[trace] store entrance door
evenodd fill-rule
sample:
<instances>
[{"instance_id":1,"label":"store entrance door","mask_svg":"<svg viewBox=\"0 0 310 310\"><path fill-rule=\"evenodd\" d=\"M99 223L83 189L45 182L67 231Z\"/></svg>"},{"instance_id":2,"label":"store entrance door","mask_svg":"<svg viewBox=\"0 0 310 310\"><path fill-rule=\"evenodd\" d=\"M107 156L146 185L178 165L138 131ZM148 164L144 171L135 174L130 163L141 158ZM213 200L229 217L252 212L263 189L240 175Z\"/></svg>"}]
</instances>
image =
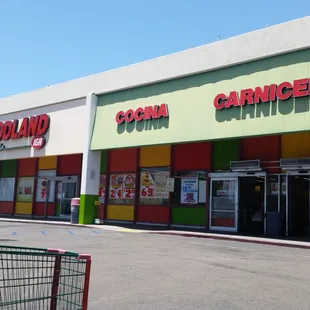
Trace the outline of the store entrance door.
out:
<instances>
[{"instance_id":1,"label":"store entrance door","mask_svg":"<svg viewBox=\"0 0 310 310\"><path fill-rule=\"evenodd\" d=\"M300 237L305 236L309 236L310 232L310 197L309 193L310 189L310 171L306 171L302 172L287 172L287 210L286 227L287 235L292 236Z\"/></svg>"},{"instance_id":2,"label":"store entrance door","mask_svg":"<svg viewBox=\"0 0 310 310\"><path fill-rule=\"evenodd\" d=\"M76 175L71 177L69 177L64 180L59 181L58 186L58 194L60 209L60 217L69 219L71 214L71 199L77 197L78 193L78 189L77 184L78 184Z\"/></svg>"},{"instance_id":3,"label":"store entrance door","mask_svg":"<svg viewBox=\"0 0 310 310\"><path fill-rule=\"evenodd\" d=\"M217 230L226 231L237 232L238 228L238 177L219 177L211 177L210 188L210 214L209 218L210 222L209 224L210 230Z\"/></svg>"},{"instance_id":4,"label":"store entrance door","mask_svg":"<svg viewBox=\"0 0 310 310\"><path fill-rule=\"evenodd\" d=\"M248 234L257 234L261 235L266 234L266 220L265 216L266 210L266 172L252 172L250 173L213 173L209 175L211 177L210 186L210 199L209 224L210 230L228 231L235 232L240 232Z\"/></svg>"}]
</instances>

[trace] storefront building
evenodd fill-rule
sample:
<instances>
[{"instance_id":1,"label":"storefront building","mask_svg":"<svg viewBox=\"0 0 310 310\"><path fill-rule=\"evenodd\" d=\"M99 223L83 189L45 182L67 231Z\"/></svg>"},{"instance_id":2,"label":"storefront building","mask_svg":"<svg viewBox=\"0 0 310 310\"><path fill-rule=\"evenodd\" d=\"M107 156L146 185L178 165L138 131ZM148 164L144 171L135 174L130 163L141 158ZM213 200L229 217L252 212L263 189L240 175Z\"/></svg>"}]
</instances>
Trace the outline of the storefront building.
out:
<instances>
[{"instance_id":1,"label":"storefront building","mask_svg":"<svg viewBox=\"0 0 310 310\"><path fill-rule=\"evenodd\" d=\"M29 106L25 97L19 95L9 98L15 102L6 106L6 99L1 100L0 145L0 216L50 217L69 218L70 214L70 199L80 195L80 190L83 153L85 130L78 124L89 122L86 116L86 98L59 103L37 104L33 102L33 106ZM31 100L36 98L32 93Z\"/></svg>"},{"instance_id":2,"label":"storefront building","mask_svg":"<svg viewBox=\"0 0 310 310\"><path fill-rule=\"evenodd\" d=\"M304 158L310 156L310 101L310 40L297 49L290 49L289 43L285 52L275 52L276 38L288 29L284 26L278 29L273 41L270 30L262 30L270 42L248 42L239 45L239 49L247 44L253 48L267 45L264 50L274 49L274 54L267 57L261 55L240 64L240 60L226 66L222 65L208 71L98 96L97 109L91 145L92 151L102 151L100 192L105 211L98 215L106 221L141 223L155 225L188 226L211 230L266 234L306 234L310 233L309 192L310 160ZM221 53L214 50L214 55L221 59ZM208 52L217 47L215 43ZM285 45L281 42L279 50ZM233 54L233 49L227 49Z\"/></svg>"},{"instance_id":3,"label":"storefront building","mask_svg":"<svg viewBox=\"0 0 310 310\"><path fill-rule=\"evenodd\" d=\"M12 155L18 163L11 173L3 172L9 167L7 154L2 159L1 178L15 177L15 188L21 177L38 178L40 170L53 170L56 189L59 176L75 175L79 179L81 199L80 223L93 223L95 216L103 222L120 222L169 226L182 226L213 230L262 234L303 235L310 232L310 109L310 37L294 35L310 28L310 17L291 22L142 63L92 76L55 87L53 93L57 91L62 94L61 103L72 96L71 100L85 100L83 119L74 119L69 111L65 118L72 122L67 138L79 147L73 150L70 145L62 152L62 146L66 142L57 143L57 149L46 153L51 140L46 139L46 145L40 149L32 148L32 154ZM79 164L80 170L62 172L68 165L60 162L71 154L79 154ZM14 189L13 200L3 202L10 214L16 214L19 206L18 190ZM34 161L36 168L26 175L19 167L25 159ZM51 115L49 131L58 130L56 137L67 128L61 121L55 125ZM39 169L41 162L58 155L55 166ZM55 190L55 200L51 202L51 214L59 216L56 197L59 190ZM31 211L34 215L41 202L31 201ZM17 119L12 113L2 121ZM100 203L97 213L94 206L98 199ZM42 114L50 115L48 110L42 110Z\"/></svg>"}]
</instances>

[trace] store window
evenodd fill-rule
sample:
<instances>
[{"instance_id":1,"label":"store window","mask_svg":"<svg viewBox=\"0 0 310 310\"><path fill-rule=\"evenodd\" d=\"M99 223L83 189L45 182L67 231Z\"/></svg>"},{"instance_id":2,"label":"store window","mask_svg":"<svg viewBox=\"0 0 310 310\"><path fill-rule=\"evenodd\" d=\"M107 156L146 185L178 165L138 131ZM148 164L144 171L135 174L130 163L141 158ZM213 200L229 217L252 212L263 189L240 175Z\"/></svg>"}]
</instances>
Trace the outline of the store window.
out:
<instances>
[{"instance_id":1,"label":"store window","mask_svg":"<svg viewBox=\"0 0 310 310\"><path fill-rule=\"evenodd\" d=\"M33 201L34 189L34 177L20 177L18 181L17 192L16 197L16 201L21 202L31 202Z\"/></svg>"},{"instance_id":2,"label":"store window","mask_svg":"<svg viewBox=\"0 0 310 310\"><path fill-rule=\"evenodd\" d=\"M105 203L106 195L106 174L102 174L100 175L99 192L99 200L100 204L104 204Z\"/></svg>"},{"instance_id":3,"label":"store window","mask_svg":"<svg viewBox=\"0 0 310 310\"><path fill-rule=\"evenodd\" d=\"M15 182L15 178L0 178L0 201L10 202L14 201L14 196Z\"/></svg>"},{"instance_id":4,"label":"store window","mask_svg":"<svg viewBox=\"0 0 310 310\"><path fill-rule=\"evenodd\" d=\"M199 171L192 171L190 172L177 172L174 174L175 182L175 188L172 200L173 205L205 205L207 197L207 172Z\"/></svg>"},{"instance_id":5,"label":"store window","mask_svg":"<svg viewBox=\"0 0 310 310\"><path fill-rule=\"evenodd\" d=\"M128 173L124 174L114 174L110 175L109 199L108 203L111 204L134 204L135 200L135 191L136 179L136 175L132 173Z\"/></svg>"},{"instance_id":6,"label":"store window","mask_svg":"<svg viewBox=\"0 0 310 310\"><path fill-rule=\"evenodd\" d=\"M56 174L56 170L42 170L38 172L37 186L36 193L36 202L54 202L55 200L55 194L56 184L55 180Z\"/></svg>"},{"instance_id":7,"label":"store window","mask_svg":"<svg viewBox=\"0 0 310 310\"><path fill-rule=\"evenodd\" d=\"M141 169L140 176L140 190L139 201L141 205L169 205L169 193L170 192L166 191L167 180L170 176L169 168L147 168Z\"/></svg>"}]
</instances>

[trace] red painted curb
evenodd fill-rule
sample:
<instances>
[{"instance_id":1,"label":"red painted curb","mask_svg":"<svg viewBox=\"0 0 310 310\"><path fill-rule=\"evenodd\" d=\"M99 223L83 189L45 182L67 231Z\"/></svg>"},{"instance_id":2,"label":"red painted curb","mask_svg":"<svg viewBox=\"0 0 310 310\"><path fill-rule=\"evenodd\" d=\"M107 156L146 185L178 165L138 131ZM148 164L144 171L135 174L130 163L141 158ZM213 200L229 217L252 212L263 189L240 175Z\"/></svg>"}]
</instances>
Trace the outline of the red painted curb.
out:
<instances>
[{"instance_id":1,"label":"red painted curb","mask_svg":"<svg viewBox=\"0 0 310 310\"><path fill-rule=\"evenodd\" d=\"M304 244L284 243L277 241L262 240L248 239L243 239L231 237L220 236L212 235L213 236L207 235L201 235L189 233L182 233L156 232L148 232L148 234L154 234L169 235L187 237L197 238L210 239L239 242L248 243L252 243L256 244L269 245L283 247L296 248L305 249L309 249L310 251L310 243L308 244Z\"/></svg>"}]
</instances>

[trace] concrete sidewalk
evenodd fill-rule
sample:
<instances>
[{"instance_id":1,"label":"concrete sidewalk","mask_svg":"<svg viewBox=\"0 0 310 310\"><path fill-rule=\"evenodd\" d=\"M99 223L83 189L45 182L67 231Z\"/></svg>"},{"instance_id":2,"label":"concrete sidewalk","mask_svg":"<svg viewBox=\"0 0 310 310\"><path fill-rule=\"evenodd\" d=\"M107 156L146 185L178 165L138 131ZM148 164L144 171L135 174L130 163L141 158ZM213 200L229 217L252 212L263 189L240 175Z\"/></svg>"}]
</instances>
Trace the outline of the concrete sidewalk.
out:
<instances>
[{"instance_id":1,"label":"concrete sidewalk","mask_svg":"<svg viewBox=\"0 0 310 310\"><path fill-rule=\"evenodd\" d=\"M212 239L229 241L250 243L285 247L305 249L310 249L310 243L308 240L302 241L291 240L285 239L277 239L262 237L258 237L235 235L223 234L219 233L201 232L188 231L180 230L173 230L164 228L158 229L154 229L137 226L132 226L127 225L123 226L119 225L88 225L72 224L69 222L62 221L38 220L27 219L5 218L0 218L0 222L22 223L26 224L26 223L46 225L55 225L67 227L73 227L88 228L112 231L134 233L154 234L161 235L166 235L187 237L196 238Z\"/></svg>"}]
</instances>

